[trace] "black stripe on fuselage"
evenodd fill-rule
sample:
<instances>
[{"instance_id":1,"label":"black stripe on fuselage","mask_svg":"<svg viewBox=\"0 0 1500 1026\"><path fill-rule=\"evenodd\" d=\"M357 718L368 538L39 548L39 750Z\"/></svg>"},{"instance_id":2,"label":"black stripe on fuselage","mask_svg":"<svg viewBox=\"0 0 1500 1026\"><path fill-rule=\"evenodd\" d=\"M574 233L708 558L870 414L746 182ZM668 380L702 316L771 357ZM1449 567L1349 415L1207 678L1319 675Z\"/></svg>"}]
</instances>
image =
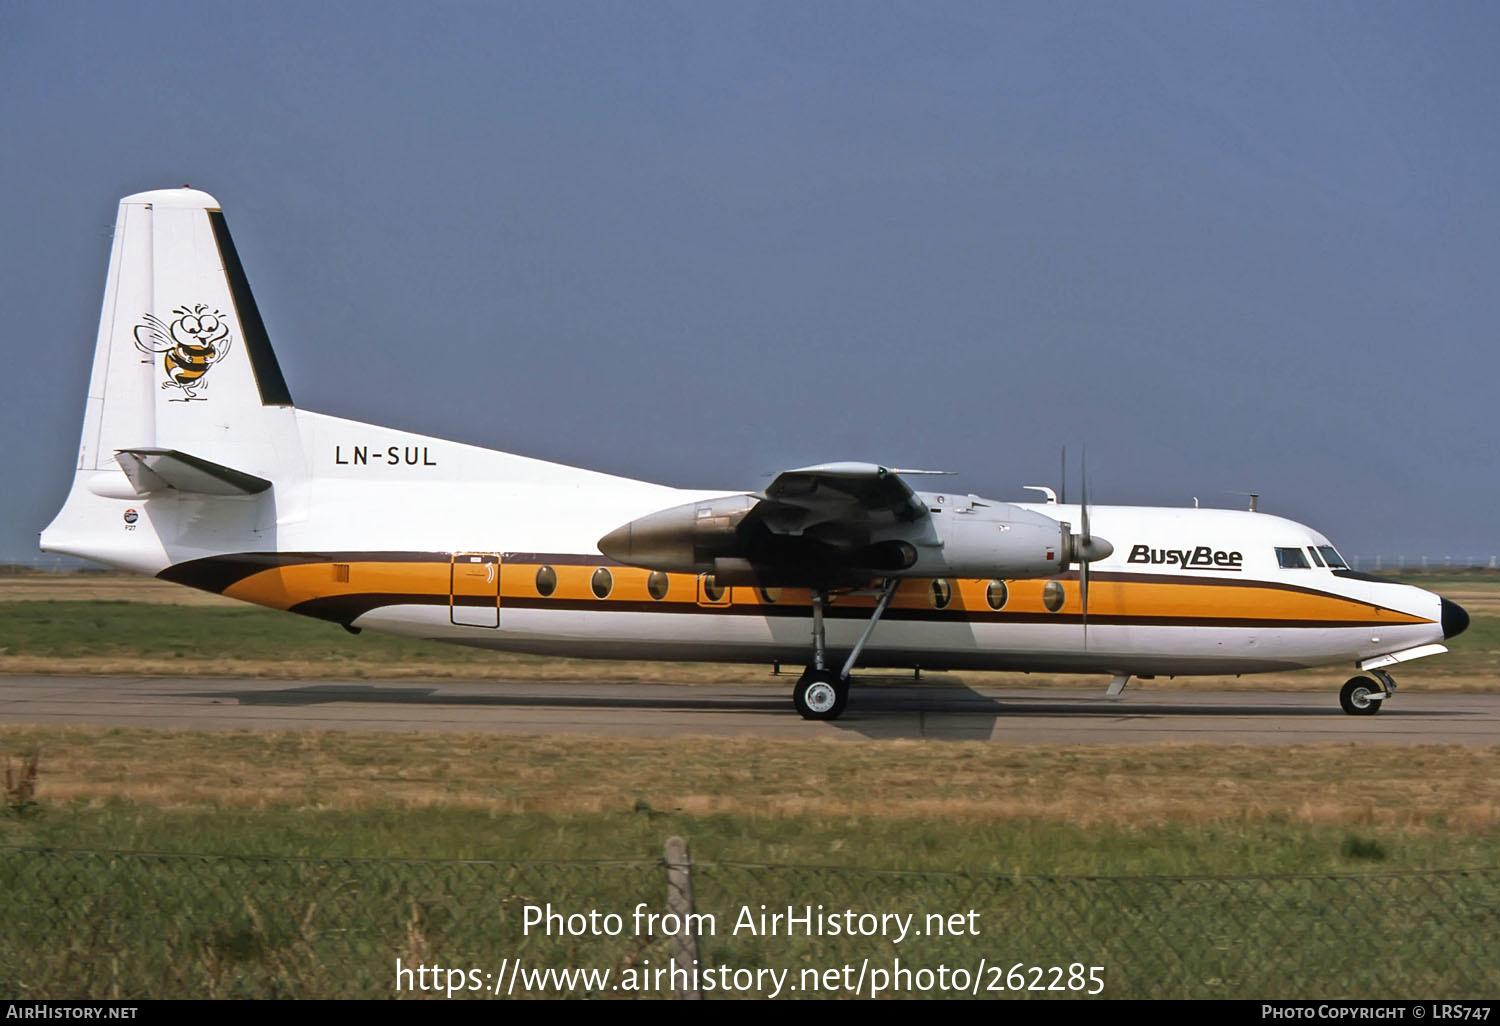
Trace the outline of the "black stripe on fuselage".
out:
<instances>
[{"instance_id":1,"label":"black stripe on fuselage","mask_svg":"<svg viewBox=\"0 0 1500 1026\"><path fill-rule=\"evenodd\" d=\"M1090 571L1091 585L1106 582L1114 583L1191 585L1212 587L1264 589L1311 595L1361 603L1365 600L1308 586L1254 578L1197 577L1189 574ZM1047 579L1079 581L1079 573L1074 569ZM1388 584L1403 584L1404 582L1369 577L1361 578Z\"/></svg>"},{"instance_id":2,"label":"black stripe on fuselage","mask_svg":"<svg viewBox=\"0 0 1500 1026\"><path fill-rule=\"evenodd\" d=\"M413 593L409 594L389 593L368 593L331 596L306 601L289 607L289 612L325 620L347 626L360 616L382 607L412 605L449 606L449 596L444 594ZM463 606L472 605L476 606L493 605L493 603L469 602L462 596L454 603Z\"/></svg>"},{"instance_id":3,"label":"black stripe on fuselage","mask_svg":"<svg viewBox=\"0 0 1500 1026\"><path fill-rule=\"evenodd\" d=\"M588 566L637 568L631 565L617 562L601 555L527 552L504 552L501 559L505 563L511 563L559 566Z\"/></svg>"},{"instance_id":4,"label":"black stripe on fuselage","mask_svg":"<svg viewBox=\"0 0 1500 1026\"><path fill-rule=\"evenodd\" d=\"M251 552L205 557L172 565L155 575L161 579L216 593L220 593L242 580L262 571L283 567L323 563L396 562L430 563L446 565L451 564L451 554L443 552Z\"/></svg>"}]
</instances>

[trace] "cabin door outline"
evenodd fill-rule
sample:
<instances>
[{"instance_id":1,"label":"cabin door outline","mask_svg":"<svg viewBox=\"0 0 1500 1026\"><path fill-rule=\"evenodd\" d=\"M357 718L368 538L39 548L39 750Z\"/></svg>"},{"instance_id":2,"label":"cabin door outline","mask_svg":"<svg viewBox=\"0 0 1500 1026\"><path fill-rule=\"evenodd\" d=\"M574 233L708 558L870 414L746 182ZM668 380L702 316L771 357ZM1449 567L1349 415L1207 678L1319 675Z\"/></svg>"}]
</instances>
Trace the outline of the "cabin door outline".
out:
<instances>
[{"instance_id":1,"label":"cabin door outline","mask_svg":"<svg viewBox=\"0 0 1500 1026\"><path fill-rule=\"evenodd\" d=\"M487 628L499 628L501 557L495 553L454 553L452 559L450 578L450 620L454 625Z\"/></svg>"}]
</instances>

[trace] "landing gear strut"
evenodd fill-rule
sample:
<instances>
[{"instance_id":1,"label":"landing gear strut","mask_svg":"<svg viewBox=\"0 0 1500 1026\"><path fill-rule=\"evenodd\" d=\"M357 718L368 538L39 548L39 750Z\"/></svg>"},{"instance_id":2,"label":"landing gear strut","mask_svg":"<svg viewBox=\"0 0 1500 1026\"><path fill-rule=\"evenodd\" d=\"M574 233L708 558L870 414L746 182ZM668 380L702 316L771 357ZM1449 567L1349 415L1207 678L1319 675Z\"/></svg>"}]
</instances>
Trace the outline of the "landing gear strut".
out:
<instances>
[{"instance_id":1,"label":"landing gear strut","mask_svg":"<svg viewBox=\"0 0 1500 1026\"><path fill-rule=\"evenodd\" d=\"M1380 711L1386 699L1390 698L1396 690L1396 683L1389 673L1381 669L1369 670L1373 677L1357 676L1349 679L1340 691L1340 705L1346 713L1352 715L1374 715Z\"/></svg>"},{"instance_id":2,"label":"landing gear strut","mask_svg":"<svg viewBox=\"0 0 1500 1026\"><path fill-rule=\"evenodd\" d=\"M793 696L794 706L805 720L833 720L842 713L847 703L849 691L849 676L880 618L888 606L899 583L898 578L889 578L884 582L879 600L861 636L838 671L828 669L824 609L828 596L827 589L815 588L811 593L813 616L813 659L794 688Z\"/></svg>"}]
</instances>

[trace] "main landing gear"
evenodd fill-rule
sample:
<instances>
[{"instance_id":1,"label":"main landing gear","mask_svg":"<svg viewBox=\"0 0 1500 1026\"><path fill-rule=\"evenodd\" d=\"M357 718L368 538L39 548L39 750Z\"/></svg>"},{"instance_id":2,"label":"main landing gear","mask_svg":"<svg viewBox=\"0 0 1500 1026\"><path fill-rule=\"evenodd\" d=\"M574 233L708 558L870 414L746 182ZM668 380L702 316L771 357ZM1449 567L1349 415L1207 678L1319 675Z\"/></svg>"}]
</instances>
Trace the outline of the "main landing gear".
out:
<instances>
[{"instance_id":1,"label":"main landing gear","mask_svg":"<svg viewBox=\"0 0 1500 1026\"><path fill-rule=\"evenodd\" d=\"M826 634L824 620L824 607L828 600L828 589L818 588L812 590L813 629L813 660L796 684L793 693L794 706L805 720L833 720L841 715L848 701L849 689L849 676L880 618L888 606L899 584L899 578L888 578L883 584L877 604L862 634L839 670L830 669L827 664Z\"/></svg>"},{"instance_id":2,"label":"main landing gear","mask_svg":"<svg viewBox=\"0 0 1500 1026\"><path fill-rule=\"evenodd\" d=\"M1389 673L1380 669L1370 670L1372 677L1358 676L1349 679L1340 691L1340 705L1346 713L1352 715L1373 715L1379 712L1385 700L1393 695L1397 687L1396 683Z\"/></svg>"}]
</instances>

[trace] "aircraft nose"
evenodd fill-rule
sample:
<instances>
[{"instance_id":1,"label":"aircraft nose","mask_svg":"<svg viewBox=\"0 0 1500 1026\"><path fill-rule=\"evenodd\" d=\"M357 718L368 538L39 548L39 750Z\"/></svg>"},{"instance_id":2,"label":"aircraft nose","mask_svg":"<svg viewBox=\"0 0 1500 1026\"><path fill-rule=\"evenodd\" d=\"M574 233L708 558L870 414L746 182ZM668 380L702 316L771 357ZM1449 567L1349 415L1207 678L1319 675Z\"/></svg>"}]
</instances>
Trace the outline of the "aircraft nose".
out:
<instances>
[{"instance_id":1,"label":"aircraft nose","mask_svg":"<svg viewBox=\"0 0 1500 1026\"><path fill-rule=\"evenodd\" d=\"M1440 620L1444 638L1452 638L1462 633L1468 628L1470 621L1469 614L1458 604L1444 598L1440 598L1441 610Z\"/></svg>"}]
</instances>

